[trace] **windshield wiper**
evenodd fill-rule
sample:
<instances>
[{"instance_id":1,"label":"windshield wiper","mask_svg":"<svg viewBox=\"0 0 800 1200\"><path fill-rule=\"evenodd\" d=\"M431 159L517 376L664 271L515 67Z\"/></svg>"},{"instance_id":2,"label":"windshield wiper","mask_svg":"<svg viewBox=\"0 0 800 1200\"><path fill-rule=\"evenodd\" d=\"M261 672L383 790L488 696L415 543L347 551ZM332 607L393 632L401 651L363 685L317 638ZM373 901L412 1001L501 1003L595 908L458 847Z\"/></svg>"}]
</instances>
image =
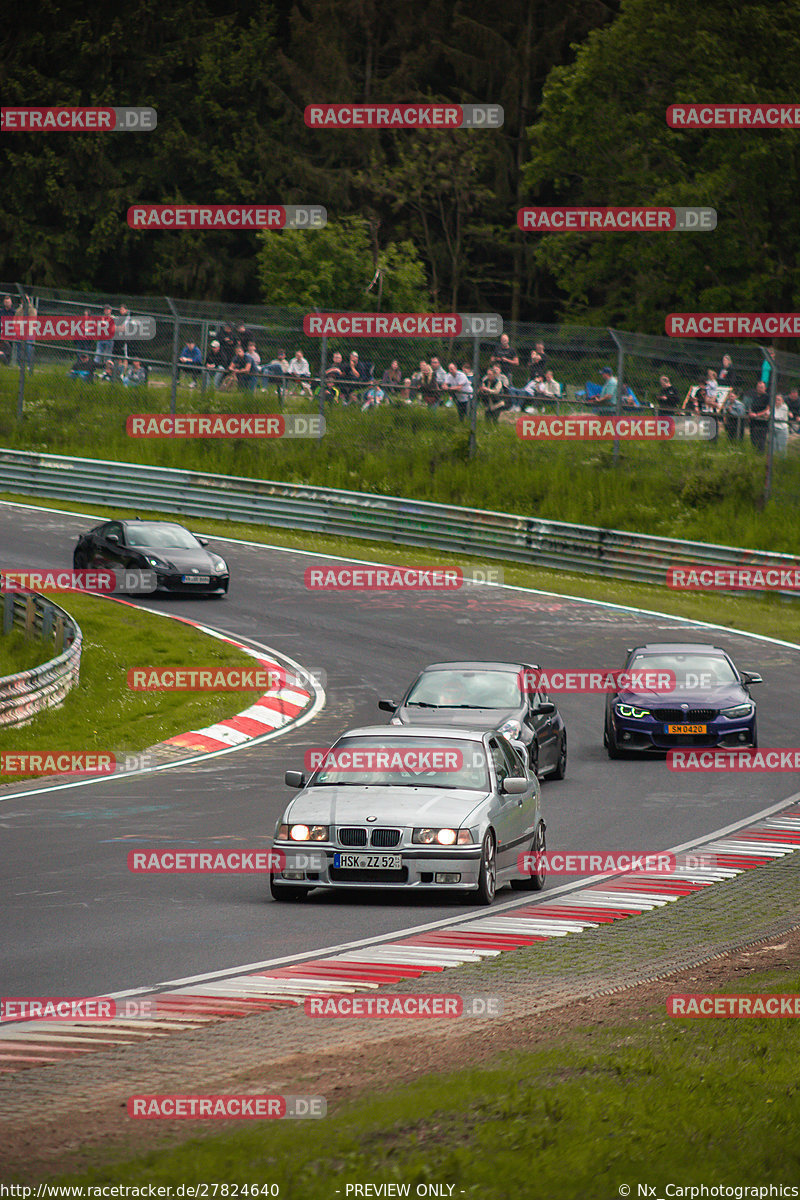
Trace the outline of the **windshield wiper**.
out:
<instances>
[{"instance_id":1,"label":"windshield wiper","mask_svg":"<svg viewBox=\"0 0 800 1200\"><path fill-rule=\"evenodd\" d=\"M422 707L433 708L440 707L437 705L429 702L413 701L408 701L407 706L417 706Z\"/></svg>"}]
</instances>

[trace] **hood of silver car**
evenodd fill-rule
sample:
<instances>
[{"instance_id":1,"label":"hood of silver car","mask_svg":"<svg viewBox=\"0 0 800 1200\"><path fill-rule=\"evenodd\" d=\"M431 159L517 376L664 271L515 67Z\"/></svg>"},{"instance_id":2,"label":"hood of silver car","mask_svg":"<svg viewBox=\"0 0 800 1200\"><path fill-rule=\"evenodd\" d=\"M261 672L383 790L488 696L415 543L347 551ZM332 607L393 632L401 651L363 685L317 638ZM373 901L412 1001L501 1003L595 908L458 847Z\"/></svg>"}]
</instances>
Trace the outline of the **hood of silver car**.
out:
<instances>
[{"instance_id":1,"label":"hood of silver car","mask_svg":"<svg viewBox=\"0 0 800 1200\"><path fill-rule=\"evenodd\" d=\"M339 826L344 825L411 827L437 826L458 828L487 796L486 791L407 786L390 787L375 785L335 785L307 789L298 795L291 804L284 819L292 823L310 823ZM369 816L375 817L374 821L366 822Z\"/></svg>"}]
</instances>

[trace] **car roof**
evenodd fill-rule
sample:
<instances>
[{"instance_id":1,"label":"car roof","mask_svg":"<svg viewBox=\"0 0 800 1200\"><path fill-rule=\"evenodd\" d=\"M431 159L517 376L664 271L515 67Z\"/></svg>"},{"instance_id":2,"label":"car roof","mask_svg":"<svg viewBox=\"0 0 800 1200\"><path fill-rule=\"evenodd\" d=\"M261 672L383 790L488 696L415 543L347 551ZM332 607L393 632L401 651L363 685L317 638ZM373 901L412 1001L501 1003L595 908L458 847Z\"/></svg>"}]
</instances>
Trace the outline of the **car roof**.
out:
<instances>
[{"instance_id":1,"label":"car roof","mask_svg":"<svg viewBox=\"0 0 800 1200\"><path fill-rule=\"evenodd\" d=\"M473 660L468 661L440 662L427 665L420 673L424 673L429 671L450 669L455 670L464 670L513 671L518 672L521 668L534 667L536 664L530 664L490 661Z\"/></svg>"},{"instance_id":2,"label":"car roof","mask_svg":"<svg viewBox=\"0 0 800 1200\"><path fill-rule=\"evenodd\" d=\"M484 730L446 726L394 726L386 724L349 729L338 736L337 742L343 737L368 736L399 738L414 742L423 739L449 739L458 738L462 740L481 741L484 734L494 732L489 726Z\"/></svg>"},{"instance_id":3,"label":"car roof","mask_svg":"<svg viewBox=\"0 0 800 1200\"><path fill-rule=\"evenodd\" d=\"M137 518L123 519L120 523L124 525L132 525L138 527L144 527L158 525L176 526L183 528L178 521L170 520L144 520Z\"/></svg>"},{"instance_id":4,"label":"car roof","mask_svg":"<svg viewBox=\"0 0 800 1200\"><path fill-rule=\"evenodd\" d=\"M721 648L711 644L683 642L669 643L649 643L632 649L632 653L644 652L649 653L676 653L699 652L718 655L727 657L727 652Z\"/></svg>"}]
</instances>

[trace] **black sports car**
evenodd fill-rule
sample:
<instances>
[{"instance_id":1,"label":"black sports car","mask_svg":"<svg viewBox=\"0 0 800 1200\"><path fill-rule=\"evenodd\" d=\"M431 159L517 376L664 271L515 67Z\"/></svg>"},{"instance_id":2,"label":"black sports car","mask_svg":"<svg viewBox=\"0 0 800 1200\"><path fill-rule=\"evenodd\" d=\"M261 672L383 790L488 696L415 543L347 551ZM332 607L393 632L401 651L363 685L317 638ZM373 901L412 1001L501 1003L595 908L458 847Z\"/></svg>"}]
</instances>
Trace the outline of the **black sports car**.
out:
<instances>
[{"instance_id":1,"label":"black sports car","mask_svg":"<svg viewBox=\"0 0 800 1200\"><path fill-rule=\"evenodd\" d=\"M226 562L215 551L206 549L207 539L198 537L176 523L134 519L104 522L80 536L73 554L74 569L96 568L145 570L155 572L157 582L156 591L226 594L229 586L229 571Z\"/></svg>"},{"instance_id":2,"label":"black sports car","mask_svg":"<svg viewBox=\"0 0 800 1200\"><path fill-rule=\"evenodd\" d=\"M391 723L396 725L427 724L441 726L449 723L462 728L498 731L505 736L523 755L530 768L539 776L559 780L565 778L567 759L567 735L564 722L556 706L542 689L526 685L531 673L540 669L529 664L476 661L429 664L415 679L400 702L381 698L378 708L394 714Z\"/></svg>"}]
</instances>

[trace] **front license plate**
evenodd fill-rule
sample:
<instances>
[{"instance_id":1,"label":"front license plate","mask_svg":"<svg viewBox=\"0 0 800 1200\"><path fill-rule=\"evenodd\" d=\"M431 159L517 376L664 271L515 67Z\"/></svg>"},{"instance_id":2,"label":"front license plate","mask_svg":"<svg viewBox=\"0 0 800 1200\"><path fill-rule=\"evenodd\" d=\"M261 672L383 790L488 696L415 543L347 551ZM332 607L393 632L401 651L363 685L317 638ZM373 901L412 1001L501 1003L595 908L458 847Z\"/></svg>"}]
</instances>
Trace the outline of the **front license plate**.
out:
<instances>
[{"instance_id":1,"label":"front license plate","mask_svg":"<svg viewBox=\"0 0 800 1200\"><path fill-rule=\"evenodd\" d=\"M360 854L334 853L334 868L361 869L402 870L402 857L398 854Z\"/></svg>"},{"instance_id":2,"label":"front license plate","mask_svg":"<svg viewBox=\"0 0 800 1200\"><path fill-rule=\"evenodd\" d=\"M707 734L707 726L699 724L695 725L690 725L667 725L666 730L667 734L674 735L682 735L680 734L692 735Z\"/></svg>"},{"instance_id":3,"label":"front license plate","mask_svg":"<svg viewBox=\"0 0 800 1200\"><path fill-rule=\"evenodd\" d=\"M181 577L183 583L192 584L206 584L210 583L210 576L189 576L185 575Z\"/></svg>"}]
</instances>

